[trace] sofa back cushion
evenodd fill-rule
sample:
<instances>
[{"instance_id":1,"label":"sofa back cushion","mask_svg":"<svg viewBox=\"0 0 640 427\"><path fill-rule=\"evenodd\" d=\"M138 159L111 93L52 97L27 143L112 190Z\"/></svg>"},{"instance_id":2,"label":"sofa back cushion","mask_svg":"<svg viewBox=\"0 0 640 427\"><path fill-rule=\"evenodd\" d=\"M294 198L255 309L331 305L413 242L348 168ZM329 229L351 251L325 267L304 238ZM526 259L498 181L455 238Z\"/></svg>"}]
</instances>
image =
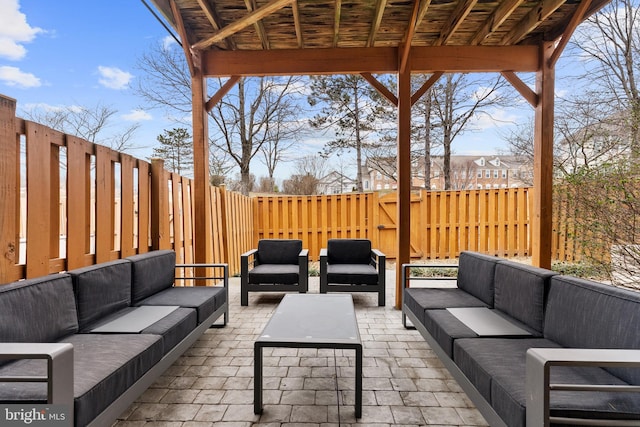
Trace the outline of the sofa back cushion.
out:
<instances>
[{"instance_id":1,"label":"sofa back cushion","mask_svg":"<svg viewBox=\"0 0 640 427\"><path fill-rule=\"evenodd\" d=\"M483 301L491 307L494 305L494 280L495 268L500 258L473 252L464 251L460 253L459 260L459 268L457 280L457 286L461 289Z\"/></svg>"},{"instance_id":2,"label":"sofa back cushion","mask_svg":"<svg viewBox=\"0 0 640 427\"><path fill-rule=\"evenodd\" d=\"M575 277L556 275L551 278L547 301L544 330L544 337L566 347L626 349L640 349L640 293ZM640 385L640 370L606 368L611 372L628 383Z\"/></svg>"},{"instance_id":3,"label":"sofa back cushion","mask_svg":"<svg viewBox=\"0 0 640 427\"><path fill-rule=\"evenodd\" d=\"M302 240L274 239L263 239L258 242L257 260L259 264L298 264L298 256L302 249Z\"/></svg>"},{"instance_id":4,"label":"sofa back cushion","mask_svg":"<svg viewBox=\"0 0 640 427\"><path fill-rule=\"evenodd\" d=\"M76 333L78 329L78 321L71 277L67 274L53 274L47 276L15 282L7 285L0 286L0 342L54 342L63 337Z\"/></svg>"},{"instance_id":5,"label":"sofa back cushion","mask_svg":"<svg viewBox=\"0 0 640 427\"><path fill-rule=\"evenodd\" d=\"M132 256L127 258L132 264L132 301L134 305L143 299L148 297L162 290L173 286L175 274L175 270L176 256L174 251L170 250L160 250Z\"/></svg>"},{"instance_id":6,"label":"sofa back cushion","mask_svg":"<svg viewBox=\"0 0 640 427\"><path fill-rule=\"evenodd\" d=\"M327 260L329 264L371 264L371 242L367 239L329 239L327 243Z\"/></svg>"},{"instance_id":7,"label":"sofa back cushion","mask_svg":"<svg viewBox=\"0 0 640 427\"><path fill-rule=\"evenodd\" d=\"M495 269L494 290L494 307L525 324L541 334L543 330L544 316L544 306L550 278L556 274L552 271L511 261L504 260L497 264Z\"/></svg>"},{"instance_id":8,"label":"sofa back cushion","mask_svg":"<svg viewBox=\"0 0 640 427\"><path fill-rule=\"evenodd\" d=\"M131 262L121 259L76 269L68 272L72 277L78 315L78 322L81 332L89 327L95 322L106 316L131 305Z\"/></svg>"}]
</instances>

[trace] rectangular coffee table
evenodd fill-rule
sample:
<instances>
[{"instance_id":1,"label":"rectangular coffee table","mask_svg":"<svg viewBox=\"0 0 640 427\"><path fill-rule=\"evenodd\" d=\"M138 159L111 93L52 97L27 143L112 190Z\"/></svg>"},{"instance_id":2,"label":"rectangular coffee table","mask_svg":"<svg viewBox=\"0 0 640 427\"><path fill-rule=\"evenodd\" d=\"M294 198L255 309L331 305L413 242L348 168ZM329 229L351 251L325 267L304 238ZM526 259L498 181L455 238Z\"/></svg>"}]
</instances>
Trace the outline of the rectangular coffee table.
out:
<instances>
[{"instance_id":1,"label":"rectangular coffee table","mask_svg":"<svg viewBox=\"0 0 640 427\"><path fill-rule=\"evenodd\" d=\"M363 350L353 303L351 295L303 294L287 294L278 306L254 345L254 414L262 414L262 383L263 369L262 362L264 347L354 349L356 358L355 383L355 417L360 419L362 411L362 364Z\"/></svg>"}]
</instances>

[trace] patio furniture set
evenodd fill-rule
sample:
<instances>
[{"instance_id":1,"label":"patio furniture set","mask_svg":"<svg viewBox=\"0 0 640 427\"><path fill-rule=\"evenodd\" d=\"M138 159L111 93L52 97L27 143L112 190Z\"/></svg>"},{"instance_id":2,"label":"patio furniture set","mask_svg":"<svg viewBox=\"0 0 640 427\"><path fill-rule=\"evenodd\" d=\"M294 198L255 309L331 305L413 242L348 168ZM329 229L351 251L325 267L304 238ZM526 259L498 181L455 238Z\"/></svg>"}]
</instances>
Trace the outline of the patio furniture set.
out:
<instances>
[{"instance_id":1,"label":"patio furniture set","mask_svg":"<svg viewBox=\"0 0 640 427\"><path fill-rule=\"evenodd\" d=\"M408 327L407 318L426 340L480 411L491 426L608 425L640 425L640 293L565 275L507 260L471 252L461 252L459 259L456 287L409 287L404 289L403 306L403 323ZM403 264L403 283L411 280L412 268L430 268L434 265Z\"/></svg>"}]
</instances>

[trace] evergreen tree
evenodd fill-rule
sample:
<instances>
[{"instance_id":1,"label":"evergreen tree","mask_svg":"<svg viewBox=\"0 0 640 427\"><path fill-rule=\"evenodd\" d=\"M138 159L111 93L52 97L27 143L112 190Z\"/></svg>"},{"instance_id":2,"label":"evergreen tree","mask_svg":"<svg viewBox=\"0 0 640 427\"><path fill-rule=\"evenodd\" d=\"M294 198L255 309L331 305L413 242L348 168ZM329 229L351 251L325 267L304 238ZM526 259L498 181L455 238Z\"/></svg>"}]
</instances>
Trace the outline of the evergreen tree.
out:
<instances>
[{"instance_id":1,"label":"evergreen tree","mask_svg":"<svg viewBox=\"0 0 640 427\"><path fill-rule=\"evenodd\" d=\"M171 130L165 130L163 134L156 137L161 146L153 148L153 157L160 158L165 160L165 168L180 175L190 174L193 162L193 142L191 136L185 128L175 128Z\"/></svg>"}]
</instances>

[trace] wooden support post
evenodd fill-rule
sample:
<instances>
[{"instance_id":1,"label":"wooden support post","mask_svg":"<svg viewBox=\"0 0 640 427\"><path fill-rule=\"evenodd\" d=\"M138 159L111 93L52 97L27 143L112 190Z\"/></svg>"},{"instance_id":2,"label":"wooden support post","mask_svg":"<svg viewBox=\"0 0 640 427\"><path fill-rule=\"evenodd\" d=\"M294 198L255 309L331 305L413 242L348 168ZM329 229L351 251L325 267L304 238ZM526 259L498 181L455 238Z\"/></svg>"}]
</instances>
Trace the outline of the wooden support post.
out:
<instances>
[{"instance_id":1,"label":"wooden support post","mask_svg":"<svg viewBox=\"0 0 640 427\"><path fill-rule=\"evenodd\" d=\"M203 72L200 54L194 54L194 76L192 76L192 109L194 156L194 233L195 263L213 263L213 254L211 230L211 213L209 171L209 150L208 127L208 117L206 109L206 82Z\"/></svg>"},{"instance_id":2,"label":"wooden support post","mask_svg":"<svg viewBox=\"0 0 640 427\"><path fill-rule=\"evenodd\" d=\"M18 183L19 171L19 142L15 124L16 100L0 95L0 148L2 152L0 159L0 200L3 200L0 204L0 283L7 283L19 279L18 271L16 265L18 261L19 249L19 230L18 226L20 191Z\"/></svg>"},{"instance_id":3,"label":"wooden support post","mask_svg":"<svg viewBox=\"0 0 640 427\"><path fill-rule=\"evenodd\" d=\"M535 112L534 155L534 187L532 225L532 264L547 269L551 268L552 242L552 213L553 207L552 200L553 178L553 137L554 103L555 71L554 65L550 60L554 50L551 42L541 44L541 67L536 76L536 89L539 99Z\"/></svg>"},{"instance_id":4,"label":"wooden support post","mask_svg":"<svg viewBox=\"0 0 640 427\"><path fill-rule=\"evenodd\" d=\"M398 129L397 168L398 172L397 209L397 242L398 248L396 262L396 309L401 309L404 285L401 280L402 264L410 262L410 234L411 185L411 130L411 69L410 65L398 74Z\"/></svg>"}]
</instances>

